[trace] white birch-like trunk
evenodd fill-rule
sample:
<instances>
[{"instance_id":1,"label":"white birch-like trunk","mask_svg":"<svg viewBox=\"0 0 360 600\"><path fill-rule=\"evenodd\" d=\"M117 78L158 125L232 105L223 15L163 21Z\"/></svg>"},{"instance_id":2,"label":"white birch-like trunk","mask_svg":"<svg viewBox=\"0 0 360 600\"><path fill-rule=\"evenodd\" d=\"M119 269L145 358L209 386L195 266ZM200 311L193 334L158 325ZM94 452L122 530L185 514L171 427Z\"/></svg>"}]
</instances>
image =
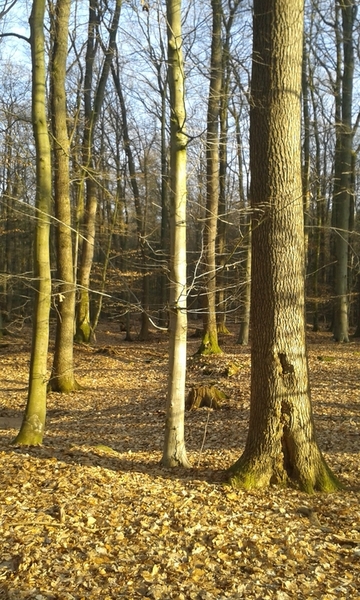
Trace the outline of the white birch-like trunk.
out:
<instances>
[{"instance_id":1,"label":"white birch-like trunk","mask_svg":"<svg viewBox=\"0 0 360 600\"><path fill-rule=\"evenodd\" d=\"M184 78L182 50L181 27L181 0L167 0L169 81L171 112L170 202L170 299L169 306L170 318L169 323L170 339L168 392L167 396L165 436L162 463L165 467L190 466L186 454L184 434L187 323L186 272L186 149L187 141L185 130Z\"/></svg>"}]
</instances>

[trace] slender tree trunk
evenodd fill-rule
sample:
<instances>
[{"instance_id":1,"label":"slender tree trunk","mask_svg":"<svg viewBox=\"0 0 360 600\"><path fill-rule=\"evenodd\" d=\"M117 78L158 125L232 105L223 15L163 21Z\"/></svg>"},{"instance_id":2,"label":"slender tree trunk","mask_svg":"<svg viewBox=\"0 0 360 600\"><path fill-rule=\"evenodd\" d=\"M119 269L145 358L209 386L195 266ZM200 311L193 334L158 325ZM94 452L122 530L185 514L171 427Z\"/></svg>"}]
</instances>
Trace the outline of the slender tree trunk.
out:
<instances>
[{"instance_id":1,"label":"slender tree trunk","mask_svg":"<svg viewBox=\"0 0 360 600\"><path fill-rule=\"evenodd\" d=\"M118 209L120 202L119 196L117 195L114 200L115 202L114 211L112 216L109 215L109 221L110 229L108 233L108 237L107 241L106 250L102 259L102 267L100 283L99 296L96 306L96 308L92 324L92 329L94 333L96 329L99 321L99 320L102 309L104 295L106 287L106 279L111 256L112 243L113 239L114 232L118 218ZM121 188L122 186L118 185L118 194L119 194Z\"/></svg>"},{"instance_id":2,"label":"slender tree trunk","mask_svg":"<svg viewBox=\"0 0 360 600\"><path fill-rule=\"evenodd\" d=\"M33 327L28 396L24 417L20 430L14 441L15 445L37 445L42 443L44 432L46 416L47 368L47 361L49 337L49 315L51 300L51 281L49 243L51 196L51 155L50 140L47 125L46 102L46 76L44 30L45 0L34 0L30 20L32 64L32 118L36 152L36 221L34 255L34 276L35 296L33 318Z\"/></svg>"},{"instance_id":3,"label":"slender tree trunk","mask_svg":"<svg viewBox=\"0 0 360 600\"><path fill-rule=\"evenodd\" d=\"M321 147L320 134L318 124L318 107L314 92L312 72L310 78L310 84L312 107L314 118L314 126L313 135L315 147L315 162L314 177L316 182L315 186L314 199L316 203L316 216L314 242L314 266L313 285L314 303L313 332L319 331L319 307L321 299L321 284L324 284L324 256L325 214L325 193L321 184L322 177L321 166Z\"/></svg>"},{"instance_id":4,"label":"slender tree trunk","mask_svg":"<svg viewBox=\"0 0 360 600\"><path fill-rule=\"evenodd\" d=\"M221 352L218 342L216 315L216 244L219 192L219 118L222 78L222 43L221 39L222 7L221 0L211 0L213 18L211 56L209 97L208 102L206 155L207 175L206 209L204 231L204 259L206 290L205 296L206 304L203 321L203 335L200 347L198 351L199 354L216 354Z\"/></svg>"},{"instance_id":5,"label":"slender tree trunk","mask_svg":"<svg viewBox=\"0 0 360 600\"><path fill-rule=\"evenodd\" d=\"M334 197L335 215L335 300L334 323L334 339L338 342L349 342L349 304L348 291L349 233L351 181L352 147L353 134L351 122L352 118L352 103L354 62L353 31L356 6L354 0L338 0L342 18L343 50L343 73L338 75L342 83L341 103L341 117L337 124L337 148L336 159L338 163L335 169L337 182L334 187L335 193Z\"/></svg>"},{"instance_id":6,"label":"slender tree trunk","mask_svg":"<svg viewBox=\"0 0 360 600\"><path fill-rule=\"evenodd\" d=\"M67 127L66 88L65 90L67 53L68 45L68 29L71 4L71 0L58 0L55 8L54 37L50 75L51 81L51 113L52 121L54 168L54 190L56 225L57 268L58 288L56 300L57 323L54 358L50 383L51 390L67 393L78 388L74 375L73 354L74 321L75 315L75 289L73 263L71 208L69 182L69 142Z\"/></svg>"},{"instance_id":7,"label":"slender tree trunk","mask_svg":"<svg viewBox=\"0 0 360 600\"><path fill-rule=\"evenodd\" d=\"M235 2L228 2L229 9L229 13L224 20L224 24L225 34L223 43L222 58L222 79L219 118L220 124L219 155L219 194L218 209L217 232L217 259L218 268L216 285L217 289L216 292L217 298L216 302L217 310L217 332L226 335L230 333L226 325L227 289L227 277L225 269L226 261L227 203L227 184L228 160L228 131L229 125L228 121L230 88L231 75L230 62L230 52L231 32L236 12L241 0L235 0Z\"/></svg>"},{"instance_id":8,"label":"slender tree trunk","mask_svg":"<svg viewBox=\"0 0 360 600\"><path fill-rule=\"evenodd\" d=\"M169 185L168 178L168 147L166 135L167 122L166 107L167 106L165 86L161 91L161 166L161 249L163 253L163 266L160 277L160 298L159 325L165 328L167 321L167 314L166 307L168 303L169 295L169 287L167 267L169 259L169 220L168 189Z\"/></svg>"},{"instance_id":9,"label":"slender tree trunk","mask_svg":"<svg viewBox=\"0 0 360 600\"><path fill-rule=\"evenodd\" d=\"M233 116L235 120L235 125L237 145L237 152L239 179L239 197L244 214L240 213L240 220L243 215L243 221L240 226L243 230L242 242L245 246L243 252L244 256L243 261L240 267L241 277L240 307L239 314L240 325L237 343L243 345L247 345L249 341L250 321L251 293L251 220L249 208L248 191L245 197L244 191L243 168L243 160L242 141L240 127L240 115L233 107Z\"/></svg>"},{"instance_id":10,"label":"slender tree trunk","mask_svg":"<svg viewBox=\"0 0 360 600\"><path fill-rule=\"evenodd\" d=\"M0 337L4 334L3 314L9 316L11 309L11 305L8 281L9 279L11 258L10 239L12 227L13 213L12 206L13 202L12 198L16 198L12 193L13 147L13 136L11 124L12 124L11 118L8 117L6 124L6 131L4 143L4 163L2 171L2 181L3 189L1 193L0 212L0 219L4 226L0 247L0 262L3 275L0 280L1 289L0 302Z\"/></svg>"},{"instance_id":11,"label":"slender tree trunk","mask_svg":"<svg viewBox=\"0 0 360 600\"><path fill-rule=\"evenodd\" d=\"M112 73L113 79L120 104L122 120L124 143L124 147L128 163L130 177L130 181L134 199L136 223L138 242L138 247L142 263L144 268L146 267L145 230L145 220L141 206L140 192L137 178L135 162L132 150L127 118L127 112L119 74L119 68L115 69L114 65L112 65ZM149 275L145 273L142 277L142 307L143 311L141 317L141 327L139 335L139 339L143 341L147 341L149 334L149 319L148 315L149 301Z\"/></svg>"},{"instance_id":12,"label":"slender tree trunk","mask_svg":"<svg viewBox=\"0 0 360 600\"><path fill-rule=\"evenodd\" d=\"M305 260L301 171L300 126L301 65L304 0L254 0L252 81L251 88L250 137L251 194L253 213L252 242L252 287L251 310L252 343L251 348L251 403L248 436L243 454L231 469L233 485L248 488L263 487L276 482L283 484L293 482L310 493L315 489L332 492L339 484L326 464L316 441L309 386L305 336L304 283Z\"/></svg>"},{"instance_id":13,"label":"slender tree trunk","mask_svg":"<svg viewBox=\"0 0 360 600\"><path fill-rule=\"evenodd\" d=\"M251 246L251 222L249 216L247 218L246 228L244 238L246 246L244 264L242 268L243 277L242 284L241 302L240 309L240 325L237 343L242 345L246 345L249 343L250 321L251 297L251 257L252 253Z\"/></svg>"},{"instance_id":14,"label":"slender tree trunk","mask_svg":"<svg viewBox=\"0 0 360 600\"><path fill-rule=\"evenodd\" d=\"M170 318L169 331L170 335L168 392L167 397L165 435L162 462L165 467L190 466L186 453L184 435L185 387L186 373L187 325L186 253L186 201L187 195L186 182L187 138L185 132L185 109L184 70L182 52L181 25L181 0L167 0L169 85L171 110L170 200L170 297L169 308Z\"/></svg>"},{"instance_id":15,"label":"slender tree trunk","mask_svg":"<svg viewBox=\"0 0 360 600\"><path fill-rule=\"evenodd\" d=\"M92 330L90 312L90 277L94 253L96 228L97 198L97 188L93 160L93 141L95 128L105 95L106 86L116 45L116 36L119 24L122 0L116 0L112 21L109 31L109 41L94 98L92 103L92 93L94 64L98 43L96 30L98 17L96 12L97 0L90 0L89 15L89 28L86 61L86 67L84 97L85 126L83 144L83 177L79 187L79 204L83 203L85 184L85 215L81 215L82 209L80 208L79 220L83 220L83 238L81 246L81 258L78 278L79 288L79 300L77 308L75 338L78 342L89 343L91 338Z\"/></svg>"}]
</instances>

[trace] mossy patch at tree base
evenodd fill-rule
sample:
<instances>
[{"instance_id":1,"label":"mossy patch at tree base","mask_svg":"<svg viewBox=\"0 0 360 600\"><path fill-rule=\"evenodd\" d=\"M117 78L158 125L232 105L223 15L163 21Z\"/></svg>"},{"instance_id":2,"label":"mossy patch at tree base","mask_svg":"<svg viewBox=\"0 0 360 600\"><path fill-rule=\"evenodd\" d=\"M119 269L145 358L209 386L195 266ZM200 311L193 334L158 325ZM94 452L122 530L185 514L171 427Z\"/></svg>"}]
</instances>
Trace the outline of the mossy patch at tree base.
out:
<instances>
[{"instance_id":1,"label":"mossy patch at tree base","mask_svg":"<svg viewBox=\"0 0 360 600\"><path fill-rule=\"evenodd\" d=\"M91 342L92 330L90 324L84 323L82 323L77 329L74 337L74 341L77 343L82 344L88 344Z\"/></svg>"},{"instance_id":2,"label":"mossy patch at tree base","mask_svg":"<svg viewBox=\"0 0 360 600\"><path fill-rule=\"evenodd\" d=\"M54 377L54 381L49 381L47 388L47 393L52 393L50 392L57 393L68 394L85 389L80 384L75 381L60 381L55 378Z\"/></svg>"},{"instance_id":3,"label":"mossy patch at tree base","mask_svg":"<svg viewBox=\"0 0 360 600\"><path fill-rule=\"evenodd\" d=\"M275 485L282 488L296 488L310 495L316 492L331 493L344 489L341 483L325 463L320 466L317 473L312 477L306 477L300 473L298 477L290 477L285 470L280 471L277 469L261 468L243 463L240 456L240 460L230 467L228 471L229 476L228 483L231 487L248 491L258 489L263 489L270 485Z\"/></svg>"},{"instance_id":4,"label":"mossy patch at tree base","mask_svg":"<svg viewBox=\"0 0 360 600\"><path fill-rule=\"evenodd\" d=\"M199 348L196 353L197 354L207 356L209 355L222 354L222 351L218 344L217 335L213 335L206 333L204 335Z\"/></svg>"},{"instance_id":5,"label":"mossy patch at tree base","mask_svg":"<svg viewBox=\"0 0 360 600\"><path fill-rule=\"evenodd\" d=\"M223 324L218 324L217 327L217 331L219 335L224 335L229 336L227 335L232 335L228 328Z\"/></svg>"}]
</instances>

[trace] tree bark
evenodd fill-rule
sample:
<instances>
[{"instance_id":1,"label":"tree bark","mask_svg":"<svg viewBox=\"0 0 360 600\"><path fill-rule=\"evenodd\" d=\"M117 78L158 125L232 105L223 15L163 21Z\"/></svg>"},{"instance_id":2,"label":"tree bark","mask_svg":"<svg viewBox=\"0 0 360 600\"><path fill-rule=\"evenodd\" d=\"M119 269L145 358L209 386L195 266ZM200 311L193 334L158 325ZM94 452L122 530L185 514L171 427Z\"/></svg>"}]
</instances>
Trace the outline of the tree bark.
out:
<instances>
[{"instance_id":1,"label":"tree bark","mask_svg":"<svg viewBox=\"0 0 360 600\"><path fill-rule=\"evenodd\" d=\"M203 318L203 336L198 353L204 355L221 353L218 340L216 317L216 242L219 195L219 118L222 78L222 47L221 34L222 12L221 0L211 0L213 18L209 96L208 103L206 157L207 173L206 209L205 214L204 237L204 261L206 290L205 295L206 305Z\"/></svg>"},{"instance_id":2,"label":"tree bark","mask_svg":"<svg viewBox=\"0 0 360 600\"><path fill-rule=\"evenodd\" d=\"M79 219L83 221L83 232L82 248L78 279L79 285L79 302L77 307L75 339L79 342L90 343L92 331L90 312L90 277L93 259L96 229L97 197L97 185L94 177L95 173L93 167L93 140L95 128L104 99L107 82L116 45L116 36L120 18L122 0L116 0L111 25L109 29L109 41L93 101L91 101L92 94L94 62L98 43L96 30L98 17L96 12L97 0L90 0L89 13L89 31L87 48L84 99L85 127L83 142L83 177L79 187L79 205L83 203L84 187L86 183L85 215L79 210Z\"/></svg>"},{"instance_id":3,"label":"tree bark","mask_svg":"<svg viewBox=\"0 0 360 600\"><path fill-rule=\"evenodd\" d=\"M227 259L226 254L227 212L227 186L228 154L228 131L229 127L228 118L231 74L230 63L230 52L231 32L234 19L240 0L237 0L233 3L229 3L229 13L224 20L224 25L225 33L222 51L222 78L219 117L220 125L219 152L219 189L217 231L216 249L217 255L216 259L218 266L216 282L217 330L219 334L224 334L226 335L230 333L226 325L227 288L226 288L227 278L225 268Z\"/></svg>"},{"instance_id":4,"label":"tree bark","mask_svg":"<svg viewBox=\"0 0 360 600\"><path fill-rule=\"evenodd\" d=\"M168 33L168 56L171 121L170 186L170 270L169 331L170 335L169 350L169 369L164 447L161 463L167 467L190 466L186 453L184 435L185 388L186 370L187 328L186 249L186 208L187 190L186 185L187 139L185 131L186 112L185 107L184 72L181 31L181 0L168 0L167 5Z\"/></svg>"},{"instance_id":5,"label":"tree bark","mask_svg":"<svg viewBox=\"0 0 360 600\"><path fill-rule=\"evenodd\" d=\"M44 27L45 0L34 0L30 17L32 68L32 117L36 154L36 196L35 200L36 220L34 251L34 276L35 296L33 318L32 347L31 352L28 397L23 420L20 430L13 443L17 445L38 445L42 443L44 432L46 416L47 368L47 361L49 337L49 316L51 300L51 280L49 242L51 197L51 152L46 110L46 77Z\"/></svg>"},{"instance_id":6,"label":"tree bark","mask_svg":"<svg viewBox=\"0 0 360 600\"><path fill-rule=\"evenodd\" d=\"M342 21L343 73L338 66L338 75L339 79L338 90L340 90L341 104L340 115L337 120L337 135L335 176L336 180L334 185L335 237L334 245L335 251L335 286L334 339L338 342L349 342L349 304L348 291L349 231L352 160L352 146L353 134L351 122L352 118L352 105L354 62L353 31L356 8L355 0L338 0L338 4L341 11ZM338 60L341 60L341 52L338 50Z\"/></svg>"},{"instance_id":7,"label":"tree bark","mask_svg":"<svg viewBox=\"0 0 360 600\"><path fill-rule=\"evenodd\" d=\"M67 131L66 83L66 67L68 44L68 29L71 4L71 0L58 0L55 9L55 21L53 27L53 46L50 72L51 86L51 115L53 139L54 173L54 193L56 225L57 270L58 290L55 301L56 305L57 322L54 357L52 371L49 386L54 391L68 393L79 388L74 376L73 353L74 323L75 311L75 288L73 262L71 210L69 183L69 139Z\"/></svg>"},{"instance_id":8,"label":"tree bark","mask_svg":"<svg viewBox=\"0 0 360 600\"><path fill-rule=\"evenodd\" d=\"M332 491L340 486L326 464L316 441L309 386L305 333L304 288L304 269L305 265L300 143L302 35L303 31L304 0L254 0L252 81L251 88L250 137L251 194L253 215L252 228L252 286L251 309L252 342L251 353L251 403L248 436L243 454L231 469L233 484L247 488L259 488L274 483L295 483L308 492L315 490Z\"/></svg>"}]
</instances>

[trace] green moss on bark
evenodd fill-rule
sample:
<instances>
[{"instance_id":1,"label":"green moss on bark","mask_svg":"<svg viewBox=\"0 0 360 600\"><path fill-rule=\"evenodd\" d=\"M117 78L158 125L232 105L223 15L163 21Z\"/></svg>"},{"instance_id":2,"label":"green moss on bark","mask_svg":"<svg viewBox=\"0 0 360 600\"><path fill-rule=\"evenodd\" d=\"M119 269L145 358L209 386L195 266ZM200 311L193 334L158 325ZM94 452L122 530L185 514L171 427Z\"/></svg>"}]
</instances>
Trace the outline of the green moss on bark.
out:
<instances>
[{"instance_id":1,"label":"green moss on bark","mask_svg":"<svg viewBox=\"0 0 360 600\"><path fill-rule=\"evenodd\" d=\"M213 336L209 333L205 333L202 340L201 344L196 354L203 355L208 355L221 354L222 351L218 344L217 336Z\"/></svg>"},{"instance_id":2,"label":"green moss on bark","mask_svg":"<svg viewBox=\"0 0 360 600\"><path fill-rule=\"evenodd\" d=\"M74 338L77 343L89 344L91 340L92 331L89 323L84 321L79 325L78 326Z\"/></svg>"},{"instance_id":3,"label":"green moss on bark","mask_svg":"<svg viewBox=\"0 0 360 600\"><path fill-rule=\"evenodd\" d=\"M275 467L270 459L265 458L256 460L251 463L244 461L242 456L228 471L229 477L228 484L235 488L247 490L262 489L272 484L275 484L282 487L296 487L309 494L316 492L330 493L343 489L342 484L328 466L321 455L320 462L307 472L306 474L294 468L291 476L281 467L279 461Z\"/></svg>"}]
</instances>

